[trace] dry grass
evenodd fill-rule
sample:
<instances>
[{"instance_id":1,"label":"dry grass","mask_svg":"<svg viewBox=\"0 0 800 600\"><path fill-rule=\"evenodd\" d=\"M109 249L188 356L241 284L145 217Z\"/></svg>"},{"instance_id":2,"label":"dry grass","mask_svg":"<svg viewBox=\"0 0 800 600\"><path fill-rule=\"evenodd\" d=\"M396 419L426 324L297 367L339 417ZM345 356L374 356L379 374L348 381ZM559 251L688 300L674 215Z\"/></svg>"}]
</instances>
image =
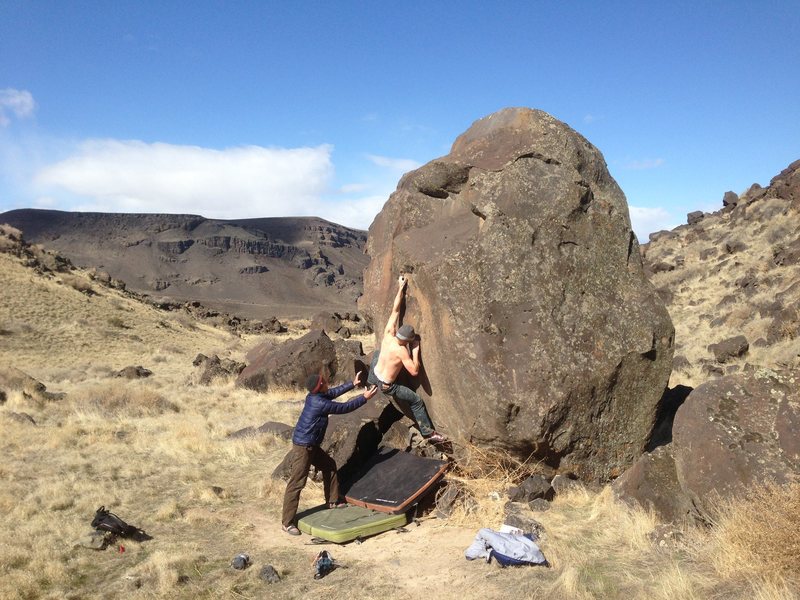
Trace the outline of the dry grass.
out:
<instances>
[{"instance_id":1,"label":"dry grass","mask_svg":"<svg viewBox=\"0 0 800 600\"><path fill-rule=\"evenodd\" d=\"M745 580L754 577L782 585L787 578L800 582L800 530L797 525L800 518L800 482L783 486L770 483L754 489L741 500L723 500L719 502L714 520L714 527L710 529L700 551L708 552L709 547L714 549L709 558L716 572L727 578Z\"/></svg>"},{"instance_id":2,"label":"dry grass","mask_svg":"<svg viewBox=\"0 0 800 600\"><path fill-rule=\"evenodd\" d=\"M523 462L501 449L482 448L468 443L461 449L457 463L447 476L448 485L456 488L458 492L449 521L453 524L471 527L478 523L502 523L505 503L507 499L506 493L509 487L518 483L538 471L536 463Z\"/></svg>"}]
</instances>

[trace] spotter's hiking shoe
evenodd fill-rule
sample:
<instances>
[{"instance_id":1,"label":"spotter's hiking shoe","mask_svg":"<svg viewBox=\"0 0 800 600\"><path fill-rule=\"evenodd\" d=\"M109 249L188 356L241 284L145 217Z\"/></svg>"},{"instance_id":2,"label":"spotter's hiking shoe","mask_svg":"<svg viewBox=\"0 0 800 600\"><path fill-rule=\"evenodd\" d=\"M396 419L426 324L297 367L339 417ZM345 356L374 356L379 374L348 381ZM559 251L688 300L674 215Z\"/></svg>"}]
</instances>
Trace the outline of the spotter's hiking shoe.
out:
<instances>
[{"instance_id":1,"label":"spotter's hiking shoe","mask_svg":"<svg viewBox=\"0 0 800 600\"><path fill-rule=\"evenodd\" d=\"M302 535L300 531L296 526L292 525L285 525L283 526L282 527L282 531L286 532L288 534L293 536L297 536Z\"/></svg>"}]
</instances>

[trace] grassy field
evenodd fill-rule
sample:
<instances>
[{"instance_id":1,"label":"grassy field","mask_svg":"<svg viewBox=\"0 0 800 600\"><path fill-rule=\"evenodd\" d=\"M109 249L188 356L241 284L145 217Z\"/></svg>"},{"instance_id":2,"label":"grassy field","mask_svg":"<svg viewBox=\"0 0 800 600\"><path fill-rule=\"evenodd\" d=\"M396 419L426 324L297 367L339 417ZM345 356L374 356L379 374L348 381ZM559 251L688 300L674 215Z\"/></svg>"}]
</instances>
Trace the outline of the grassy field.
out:
<instances>
[{"instance_id":1,"label":"grassy field","mask_svg":"<svg viewBox=\"0 0 800 600\"><path fill-rule=\"evenodd\" d=\"M502 569L492 564L465 561L463 554L479 528L501 526L504 491L526 467L492 464L492 459L472 448L473 463L451 476L471 497L448 521L425 517L402 534L389 532L357 544L325 546L343 566L320 581L313 580L312 559L321 548L280 532L279 514L284 485L269 476L288 449L289 443L269 436L244 440L227 439L231 431L272 420L294 424L303 394L293 389L262 394L236 388L230 380L199 387L192 361L198 352L241 360L248 349L263 339L235 336L174 313L163 313L89 281L82 273L42 278L10 256L0 253L0 368L18 368L66 397L50 401L12 390L0 410L0 598L378 598L610 598L629 599L732 598L774 600L798 597L800 487L768 488L756 497L721 506L716 527L683 531L677 542L662 546L650 540L658 525L650 513L618 503L609 489L579 490L557 497L550 510L537 516L547 532L541 546L552 566ZM75 544L88 533L95 510L102 504L154 537L143 543L125 541L99 552ZM152 369L153 377L140 380L119 379L113 373L131 364ZM301 496L301 509L322 502L321 486L311 482ZM243 572L230 568L230 560L241 551L250 554L254 565ZM267 585L257 574L268 563L281 575L281 582ZM285 337L303 333L295 322Z\"/></svg>"}]
</instances>

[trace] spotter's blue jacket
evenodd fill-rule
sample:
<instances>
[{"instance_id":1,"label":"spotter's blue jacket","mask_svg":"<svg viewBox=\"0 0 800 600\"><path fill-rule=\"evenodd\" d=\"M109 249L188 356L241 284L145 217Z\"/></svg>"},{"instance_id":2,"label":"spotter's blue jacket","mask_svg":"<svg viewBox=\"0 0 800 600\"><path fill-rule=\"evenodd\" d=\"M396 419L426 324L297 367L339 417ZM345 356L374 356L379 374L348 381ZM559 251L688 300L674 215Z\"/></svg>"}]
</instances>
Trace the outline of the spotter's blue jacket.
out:
<instances>
[{"instance_id":1,"label":"spotter's blue jacket","mask_svg":"<svg viewBox=\"0 0 800 600\"><path fill-rule=\"evenodd\" d=\"M304 446L313 446L320 445L324 438L328 423L328 414L344 414L355 410L365 404L366 400L363 394L343 403L331 401L335 398L353 389L354 385L350 382L330 389L323 393L309 393L305 400L305 404L295 427L292 440L294 444Z\"/></svg>"}]
</instances>

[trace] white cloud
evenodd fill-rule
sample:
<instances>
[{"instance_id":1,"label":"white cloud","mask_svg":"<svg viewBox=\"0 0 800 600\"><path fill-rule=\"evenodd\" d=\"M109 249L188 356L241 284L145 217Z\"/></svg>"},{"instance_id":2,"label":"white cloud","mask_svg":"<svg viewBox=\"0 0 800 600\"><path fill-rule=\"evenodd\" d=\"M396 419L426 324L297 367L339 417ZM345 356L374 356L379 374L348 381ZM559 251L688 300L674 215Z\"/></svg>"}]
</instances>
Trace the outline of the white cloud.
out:
<instances>
[{"instance_id":1,"label":"white cloud","mask_svg":"<svg viewBox=\"0 0 800 600\"><path fill-rule=\"evenodd\" d=\"M212 218L238 218L272 216L313 215L321 212L321 196L326 192L333 173L331 158L332 147L328 145L291 149L250 146L220 150L198 147L136 141L94 140L85 142L68 158L41 168L35 176L34 183L45 191L40 195L57 195L60 190L84 199L84 203L70 209L115 212L193 213Z\"/></svg>"},{"instance_id":2,"label":"white cloud","mask_svg":"<svg viewBox=\"0 0 800 600\"><path fill-rule=\"evenodd\" d=\"M363 183L351 183L349 184L344 184L339 188L339 192L343 194L351 194L365 191L370 188L369 184Z\"/></svg>"},{"instance_id":3,"label":"white cloud","mask_svg":"<svg viewBox=\"0 0 800 600\"><path fill-rule=\"evenodd\" d=\"M631 170L646 170L660 167L664 165L666 161L660 157L655 159L651 159L631 160L627 161L623 164L623 168Z\"/></svg>"},{"instance_id":4,"label":"white cloud","mask_svg":"<svg viewBox=\"0 0 800 600\"><path fill-rule=\"evenodd\" d=\"M31 117L35 111L36 105L32 95L29 91L10 88L0 90L0 127L7 127L10 123L9 112L14 114L17 118L22 119Z\"/></svg>"},{"instance_id":5,"label":"white cloud","mask_svg":"<svg viewBox=\"0 0 800 600\"><path fill-rule=\"evenodd\" d=\"M330 203L324 206L319 216L333 222L350 227L364 230L368 229L375 217L379 213L389 196L388 193L367 196L334 203Z\"/></svg>"},{"instance_id":6,"label":"white cloud","mask_svg":"<svg viewBox=\"0 0 800 600\"><path fill-rule=\"evenodd\" d=\"M647 242L650 233L657 231L674 228L677 224L671 214L663 208L659 207L643 207L629 206L629 209L632 227L640 242Z\"/></svg>"},{"instance_id":7,"label":"white cloud","mask_svg":"<svg viewBox=\"0 0 800 600\"><path fill-rule=\"evenodd\" d=\"M376 155L368 154L367 157L370 161L379 166L387 168L397 172L404 173L419 168L423 164L412 159L394 158L387 157Z\"/></svg>"}]
</instances>

